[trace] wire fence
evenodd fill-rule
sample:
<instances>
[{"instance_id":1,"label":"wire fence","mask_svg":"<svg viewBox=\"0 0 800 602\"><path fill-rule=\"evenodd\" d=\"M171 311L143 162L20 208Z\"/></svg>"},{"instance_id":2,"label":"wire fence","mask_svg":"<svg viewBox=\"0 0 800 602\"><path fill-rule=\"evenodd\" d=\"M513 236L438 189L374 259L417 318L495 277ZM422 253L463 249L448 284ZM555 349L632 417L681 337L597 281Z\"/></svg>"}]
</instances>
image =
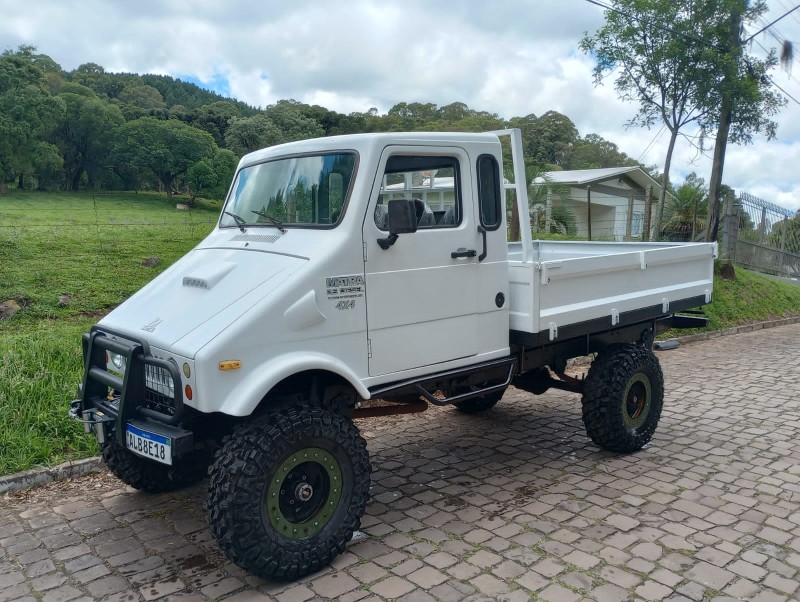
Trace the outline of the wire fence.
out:
<instances>
[{"instance_id":1,"label":"wire fence","mask_svg":"<svg viewBox=\"0 0 800 602\"><path fill-rule=\"evenodd\" d=\"M737 196L738 214L738 222L736 226L736 240L733 261L743 266L772 274L794 277L800 276L800 218L796 212L741 191Z\"/></svg>"}]
</instances>

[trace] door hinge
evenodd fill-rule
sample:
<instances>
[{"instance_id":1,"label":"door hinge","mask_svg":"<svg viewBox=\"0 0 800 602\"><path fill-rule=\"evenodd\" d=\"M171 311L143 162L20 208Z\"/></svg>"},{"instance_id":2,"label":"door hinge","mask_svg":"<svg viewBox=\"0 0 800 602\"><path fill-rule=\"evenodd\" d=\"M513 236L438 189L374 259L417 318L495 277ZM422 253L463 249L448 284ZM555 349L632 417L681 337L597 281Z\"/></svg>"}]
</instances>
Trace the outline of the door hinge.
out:
<instances>
[{"instance_id":1,"label":"door hinge","mask_svg":"<svg viewBox=\"0 0 800 602\"><path fill-rule=\"evenodd\" d=\"M367 260L367 244L364 240L362 243L363 255L363 260L366 264Z\"/></svg>"},{"instance_id":2,"label":"door hinge","mask_svg":"<svg viewBox=\"0 0 800 602\"><path fill-rule=\"evenodd\" d=\"M372 357L371 339L367 339L368 355L368 359L371 359Z\"/></svg>"}]
</instances>

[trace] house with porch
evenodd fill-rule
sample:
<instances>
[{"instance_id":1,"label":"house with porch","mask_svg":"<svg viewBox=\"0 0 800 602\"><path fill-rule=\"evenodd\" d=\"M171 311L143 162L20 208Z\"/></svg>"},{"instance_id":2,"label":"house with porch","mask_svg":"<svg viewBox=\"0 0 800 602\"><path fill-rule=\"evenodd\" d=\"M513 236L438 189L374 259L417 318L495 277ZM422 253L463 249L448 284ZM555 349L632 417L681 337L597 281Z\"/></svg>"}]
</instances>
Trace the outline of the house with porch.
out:
<instances>
[{"instance_id":1,"label":"house with porch","mask_svg":"<svg viewBox=\"0 0 800 602\"><path fill-rule=\"evenodd\" d=\"M546 201L532 207L532 212L545 212L544 220L537 216L533 223L546 224L549 231L554 208L565 207L575 216L578 237L612 241L641 240L645 228L654 224L661 187L660 183L638 166L556 171L547 172L533 182L531 187L546 186ZM647 211L649 202L653 218L648 220ZM543 199L544 194L535 194L539 199Z\"/></svg>"}]
</instances>

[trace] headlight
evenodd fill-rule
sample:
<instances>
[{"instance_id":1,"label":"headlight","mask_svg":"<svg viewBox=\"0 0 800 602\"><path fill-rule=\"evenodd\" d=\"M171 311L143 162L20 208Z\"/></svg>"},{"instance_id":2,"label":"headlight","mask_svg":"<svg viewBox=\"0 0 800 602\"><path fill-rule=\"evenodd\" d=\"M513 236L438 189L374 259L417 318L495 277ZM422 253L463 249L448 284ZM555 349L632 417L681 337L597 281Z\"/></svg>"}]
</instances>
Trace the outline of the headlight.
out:
<instances>
[{"instance_id":1,"label":"headlight","mask_svg":"<svg viewBox=\"0 0 800 602\"><path fill-rule=\"evenodd\" d=\"M114 353L109 352L109 359L111 364L115 370L121 373L124 373L126 366L126 359L124 356Z\"/></svg>"}]
</instances>

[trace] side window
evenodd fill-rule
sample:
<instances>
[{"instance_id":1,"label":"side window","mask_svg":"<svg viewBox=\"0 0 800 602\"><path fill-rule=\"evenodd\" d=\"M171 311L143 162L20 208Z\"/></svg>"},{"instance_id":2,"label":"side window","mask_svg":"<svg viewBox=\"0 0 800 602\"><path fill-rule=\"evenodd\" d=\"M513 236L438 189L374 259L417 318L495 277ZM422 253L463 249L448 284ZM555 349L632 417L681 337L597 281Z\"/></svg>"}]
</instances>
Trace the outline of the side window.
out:
<instances>
[{"instance_id":1,"label":"side window","mask_svg":"<svg viewBox=\"0 0 800 602\"><path fill-rule=\"evenodd\" d=\"M481 224L488 230L496 230L502 222L502 202L503 197L501 187L500 175L498 163L493 155L481 155L477 161L478 194L479 198Z\"/></svg>"},{"instance_id":2,"label":"side window","mask_svg":"<svg viewBox=\"0 0 800 602\"><path fill-rule=\"evenodd\" d=\"M416 199L422 202L418 207L418 229L455 227L461 223L461 208L459 164L455 157L394 155L387 162L374 215L376 226L382 230L388 230L388 216L387 205L389 200L407 198Z\"/></svg>"}]
</instances>

